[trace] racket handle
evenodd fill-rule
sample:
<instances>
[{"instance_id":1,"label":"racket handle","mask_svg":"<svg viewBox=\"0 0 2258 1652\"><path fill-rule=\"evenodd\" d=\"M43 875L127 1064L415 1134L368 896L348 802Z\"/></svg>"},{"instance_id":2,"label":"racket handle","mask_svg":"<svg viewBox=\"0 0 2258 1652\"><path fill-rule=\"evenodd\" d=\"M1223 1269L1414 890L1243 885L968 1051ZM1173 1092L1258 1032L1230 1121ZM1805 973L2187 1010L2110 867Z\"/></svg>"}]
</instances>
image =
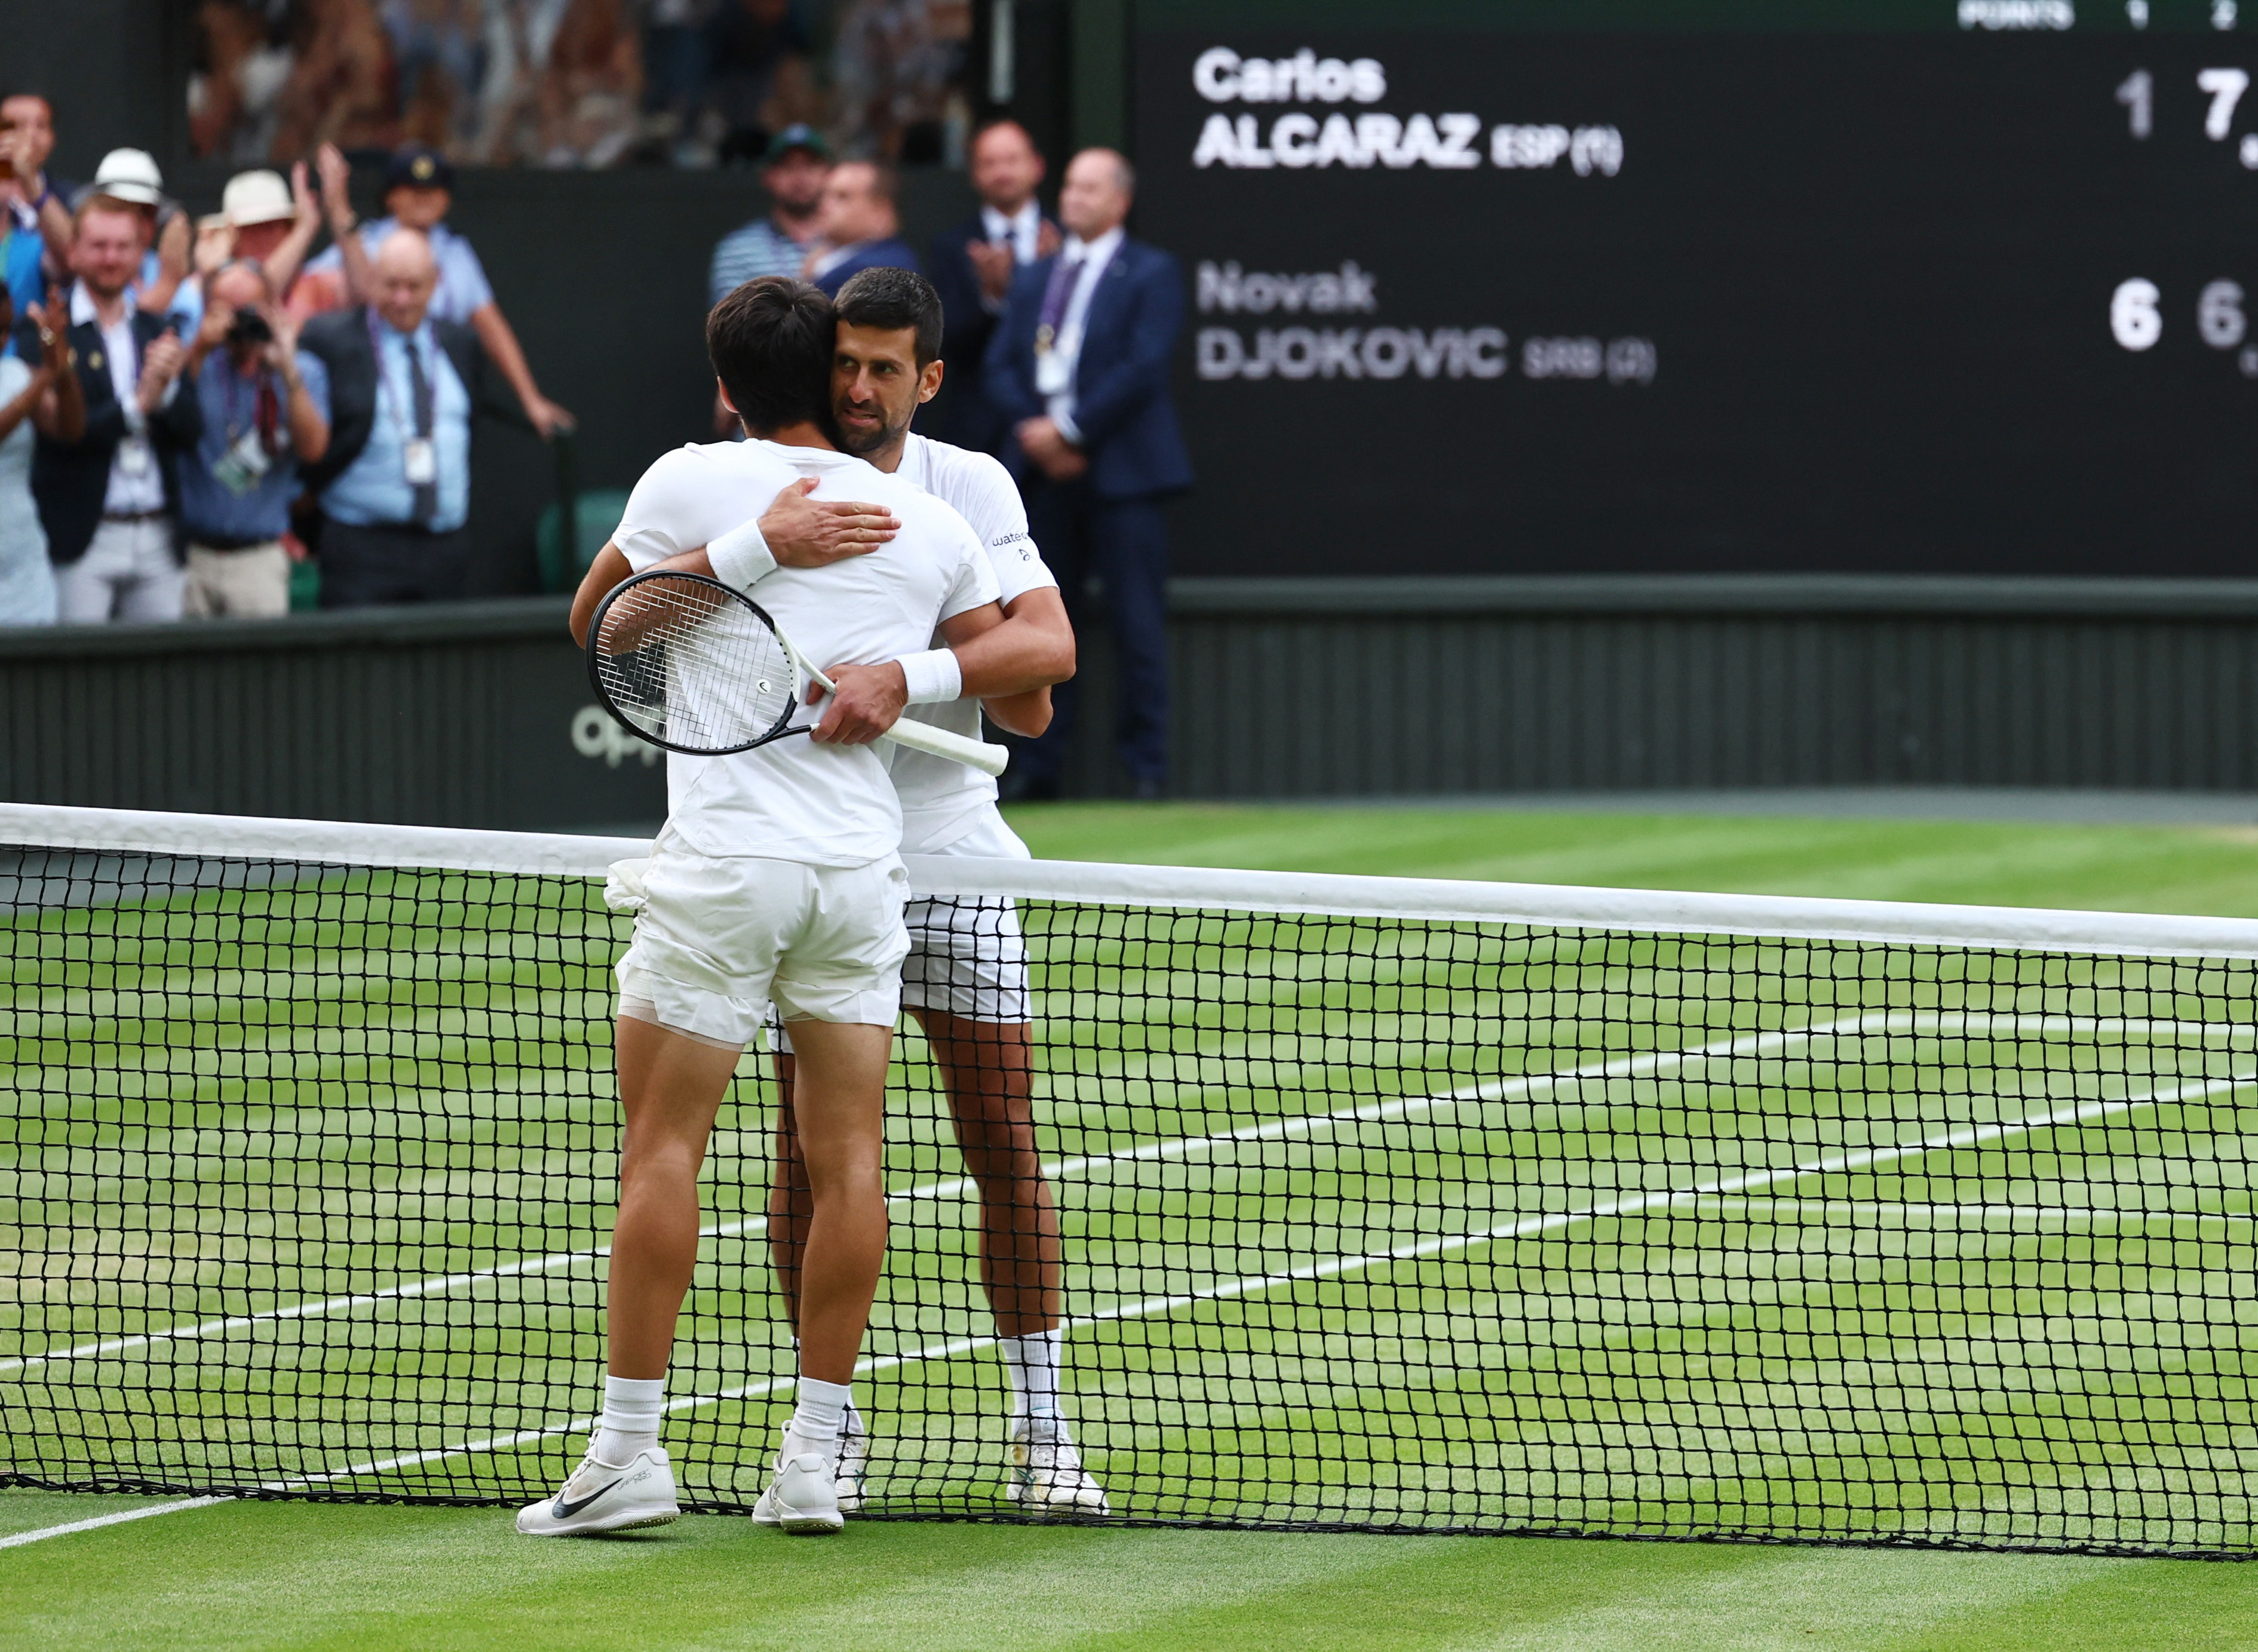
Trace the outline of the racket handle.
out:
<instances>
[{"instance_id":1,"label":"racket handle","mask_svg":"<svg viewBox=\"0 0 2258 1652\"><path fill-rule=\"evenodd\" d=\"M1002 775L1009 759L1009 751L1002 746L961 735L905 716L881 737L910 748L960 762L992 776Z\"/></svg>"}]
</instances>

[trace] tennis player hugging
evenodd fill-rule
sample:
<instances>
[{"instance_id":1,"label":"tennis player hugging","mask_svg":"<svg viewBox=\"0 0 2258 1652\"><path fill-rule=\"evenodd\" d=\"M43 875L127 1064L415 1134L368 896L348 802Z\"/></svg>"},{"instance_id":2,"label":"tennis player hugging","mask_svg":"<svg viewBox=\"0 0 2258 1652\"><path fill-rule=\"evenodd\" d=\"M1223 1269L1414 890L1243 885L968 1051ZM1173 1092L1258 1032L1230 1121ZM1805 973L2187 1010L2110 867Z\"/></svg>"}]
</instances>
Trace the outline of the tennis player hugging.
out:
<instances>
[{"instance_id":1,"label":"tennis player hugging","mask_svg":"<svg viewBox=\"0 0 2258 1652\"><path fill-rule=\"evenodd\" d=\"M607 1532L667 1523L679 1514L671 1463L658 1438L678 1313L693 1271L700 1223L697 1180L713 1124L742 1053L773 1007L790 1039L790 1157L806 1198L794 1232L798 1397L753 1519L792 1534L835 1533L860 1499L860 1446L841 1469L854 1373L883 1262L888 1222L881 1174L884 1082L910 937L902 803L877 741L905 708L976 698L1002 727L1031 735L1049 721L1048 686L1072 673L1071 642L1054 599L1007 613L983 538L949 505L897 474L911 411L941 382L935 346L917 316L889 348L884 330L847 328L819 289L785 278L762 278L731 292L709 315L707 343L721 393L750 439L678 449L650 467L577 595L572 623L583 640L602 599L632 574L660 567L709 576L754 598L811 665L821 661L835 691L806 691L811 731L719 756L669 755L670 814L650 860L615 866L607 899L636 913L633 940L621 961L616 1053L624 1127L607 1301L608 1368L600 1421L582 1461L554 1497L520 1512L518 1530L538 1535ZM900 415L890 444L848 438L833 407L842 361L869 401ZM1069 1448L1047 1460L1035 1500L1104 1507ZM872 396L870 367L841 348L850 335L908 372Z\"/></svg>"}]
</instances>

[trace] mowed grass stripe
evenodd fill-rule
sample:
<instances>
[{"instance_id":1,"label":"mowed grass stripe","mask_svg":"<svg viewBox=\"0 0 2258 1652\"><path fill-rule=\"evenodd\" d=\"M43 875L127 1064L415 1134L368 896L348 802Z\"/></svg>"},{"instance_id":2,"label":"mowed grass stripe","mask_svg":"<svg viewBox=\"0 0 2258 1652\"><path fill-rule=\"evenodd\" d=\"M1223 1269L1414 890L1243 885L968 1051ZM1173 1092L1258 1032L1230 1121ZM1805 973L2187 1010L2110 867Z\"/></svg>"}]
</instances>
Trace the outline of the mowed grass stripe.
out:
<instances>
[{"instance_id":1,"label":"mowed grass stripe","mask_svg":"<svg viewBox=\"0 0 2258 1652\"><path fill-rule=\"evenodd\" d=\"M1120 1269L1116 1266L1106 1266L1104 1271L1114 1282L1118 1282L1118 1275L1120 1275ZM924 1302L912 1302L910 1306L910 1311L912 1311L912 1316L920 1309L929 1306ZM969 1271L961 1251L957 1258L957 1264L960 1264L960 1279L963 1271ZM580 1304L574 1302L569 1305L569 1311L577 1311ZM1140 1268L1132 1268L1132 1273L1140 1273ZM1083 1295L1089 1295L1089 1292L1083 1287ZM145 1341L145 1338L133 1338L133 1341ZM1078 1284L1087 1284L1085 1280ZM898 1271L897 1271L897 1278L898 1278ZM451 1329L451 1327L447 1327L447 1329Z\"/></svg>"},{"instance_id":2,"label":"mowed grass stripe","mask_svg":"<svg viewBox=\"0 0 2258 1652\"><path fill-rule=\"evenodd\" d=\"M1438 1096L1403 1098L1371 1103L1342 1113L1273 1120L1210 1136L1146 1143L1120 1152L1056 1160L1045 1166L1052 1179L1076 1178L1097 1166L1141 1159L1158 1159L1208 1151L1221 1143L1278 1139L1345 1120L1370 1123L1403 1117L1423 1109L1453 1105L1464 1100L1497 1101L1564 1083L1658 1074L1671 1066L1753 1054L1791 1042L1834 1033L1838 1026L1832 1024L1791 1033L1743 1035L1688 1051L1619 1058L1526 1079L1493 1081ZM75 1358L119 1351L178 1336L197 1337L268 1320L303 1317L355 1304L428 1294L485 1278L515 1277L608 1256L608 1246L595 1246L478 1270L238 1316L0 1362L0 1371L17 1370L57 1358ZM962 1198L976 1191L971 1178L958 1175L891 1195L895 1202ZM701 1237L728 1237L765 1230L764 1216L705 1227ZM1864 1017L1853 1017L1845 1025L1858 1025Z\"/></svg>"},{"instance_id":3,"label":"mowed grass stripe","mask_svg":"<svg viewBox=\"0 0 2258 1652\"><path fill-rule=\"evenodd\" d=\"M1528 1217L1485 1232L1423 1239L1376 1254L1331 1258L1275 1273L1218 1282L1210 1287L1074 1313L1070 1322L1076 1327L1170 1315L1182 1308L1265 1292L1281 1285L1331 1278L1351 1271L1423 1259L1508 1237L1519 1238L1690 1195L1738 1191L1785 1180L1963 1146L2008 1133L2059 1123L2083 1123L2194 1094L2213 1094L2244 1088L2254 1081L2248 1077L2208 1081L2114 1101L2086 1101L2037 1117L1960 1129L1915 1143L1829 1155L1819 1160L1722 1180L1711 1185L1615 1201L1605 1205ZM517 1449L592 1428L593 1417L576 1417L564 1422L496 1436L456 1446L397 1455L325 1474L269 1485L277 1490L323 1482L383 1475L455 1457ZM993 1336L950 1337L901 1354L862 1361L857 1375L873 1374L909 1364L946 1358L992 1345ZM669 1414L773 1395L790 1379L780 1376L714 1393L678 1397L667 1404Z\"/></svg>"}]
</instances>

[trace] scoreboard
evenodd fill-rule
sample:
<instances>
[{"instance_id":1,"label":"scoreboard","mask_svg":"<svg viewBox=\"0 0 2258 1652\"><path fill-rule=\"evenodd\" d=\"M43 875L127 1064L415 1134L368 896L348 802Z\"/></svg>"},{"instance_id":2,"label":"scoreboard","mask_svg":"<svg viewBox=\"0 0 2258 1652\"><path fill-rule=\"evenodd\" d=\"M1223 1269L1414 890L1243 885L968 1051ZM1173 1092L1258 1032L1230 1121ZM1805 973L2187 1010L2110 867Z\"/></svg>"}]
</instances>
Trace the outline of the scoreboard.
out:
<instances>
[{"instance_id":1,"label":"scoreboard","mask_svg":"<svg viewBox=\"0 0 2258 1652\"><path fill-rule=\"evenodd\" d=\"M1139 233L1183 260L1189 308L1175 391L1200 483L1177 520L1177 571L1193 576L1736 571L2247 577L2258 560L2258 0L1137 0L1132 85Z\"/></svg>"}]
</instances>

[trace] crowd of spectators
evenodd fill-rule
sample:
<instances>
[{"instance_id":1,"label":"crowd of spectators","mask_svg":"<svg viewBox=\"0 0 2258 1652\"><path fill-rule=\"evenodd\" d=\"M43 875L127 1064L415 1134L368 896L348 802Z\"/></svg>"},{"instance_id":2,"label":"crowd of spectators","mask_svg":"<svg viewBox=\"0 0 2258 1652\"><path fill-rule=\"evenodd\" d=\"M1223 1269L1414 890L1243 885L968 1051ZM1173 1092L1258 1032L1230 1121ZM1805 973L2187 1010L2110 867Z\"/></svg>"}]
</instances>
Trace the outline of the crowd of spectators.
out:
<instances>
[{"instance_id":1,"label":"crowd of spectators","mask_svg":"<svg viewBox=\"0 0 2258 1652\"><path fill-rule=\"evenodd\" d=\"M344 155L329 143L289 175L254 167L227 182L219 212L192 223L145 152L114 149L82 187L50 174L54 111L40 96L0 98L0 266L7 275L0 356L0 625L277 616L288 611L295 565L317 559L323 606L449 599L465 593L473 430L486 417L528 425L546 437L572 425L571 415L543 394L471 244L447 226L453 172L441 152L410 145L391 154L382 181L385 216L364 225L355 216Z\"/></svg>"},{"instance_id":2,"label":"crowd of spectators","mask_svg":"<svg viewBox=\"0 0 2258 1652\"><path fill-rule=\"evenodd\" d=\"M772 135L799 123L825 130L840 152L898 164L941 160L960 147L970 106L962 84L973 26L972 0L201 0L189 105L191 140L198 154L263 165L332 143L349 152L417 143L467 163L595 168L634 162L695 167L760 157Z\"/></svg>"}]
</instances>

